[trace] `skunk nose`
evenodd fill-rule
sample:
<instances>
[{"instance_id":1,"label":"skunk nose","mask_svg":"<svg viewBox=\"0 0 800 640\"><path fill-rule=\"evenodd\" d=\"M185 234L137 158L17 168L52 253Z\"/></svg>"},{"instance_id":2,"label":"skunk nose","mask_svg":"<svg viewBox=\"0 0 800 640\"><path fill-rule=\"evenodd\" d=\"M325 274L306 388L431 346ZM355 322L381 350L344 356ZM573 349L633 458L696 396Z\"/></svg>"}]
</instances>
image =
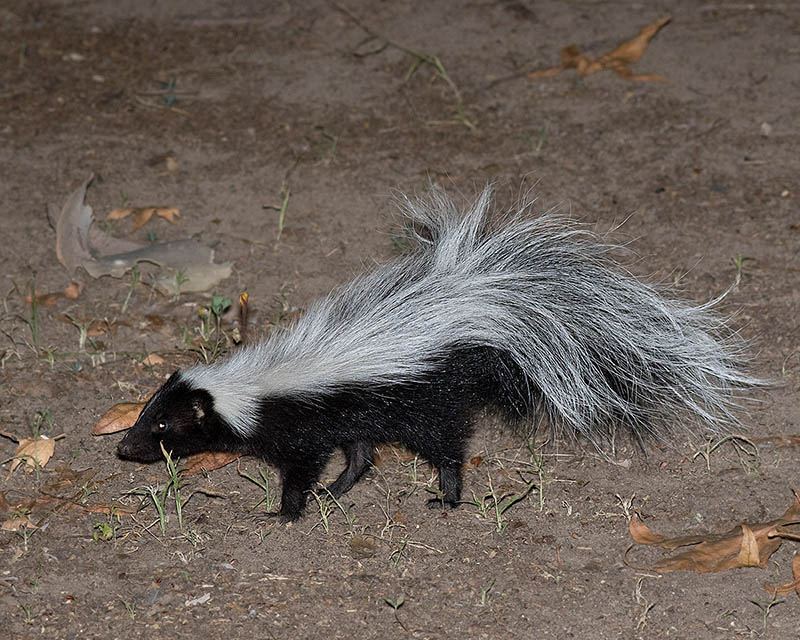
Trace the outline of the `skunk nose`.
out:
<instances>
[{"instance_id":1,"label":"skunk nose","mask_svg":"<svg viewBox=\"0 0 800 640\"><path fill-rule=\"evenodd\" d=\"M117 447L117 455L124 459L129 458L132 452L131 444L129 434L128 432L119 443Z\"/></svg>"}]
</instances>

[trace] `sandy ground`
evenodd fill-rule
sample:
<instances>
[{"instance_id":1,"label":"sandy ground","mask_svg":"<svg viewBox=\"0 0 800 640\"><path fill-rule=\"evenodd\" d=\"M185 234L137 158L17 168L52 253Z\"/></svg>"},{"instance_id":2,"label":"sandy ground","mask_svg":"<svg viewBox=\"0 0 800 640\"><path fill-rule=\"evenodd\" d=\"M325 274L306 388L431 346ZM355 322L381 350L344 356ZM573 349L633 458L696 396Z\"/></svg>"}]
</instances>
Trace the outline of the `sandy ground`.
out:
<instances>
[{"instance_id":1,"label":"sandy ground","mask_svg":"<svg viewBox=\"0 0 800 640\"><path fill-rule=\"evenodd\" d=\"M12 638L190 638L232 633L248 638L797 638L800 601L795 593L772 598L761 585L790 582L793 544L787 540L766 566L709 574L642 571L625 566L621 556L630 543L625 507L630 500L654 530L673 535L718 532L778 517L791 503L799 450L767 436L798 436L800 185L800 5L790 2L636 2L584 1L372 2L345 0L351 16L330 2L170 1L127 3L65 0L0 4L0 214L3 228L0 399L0 429L8 435L63 434L46 468L2 479L4 517L28 515L40 528L0 532L0 616ZM127 492L168 482L162 464L142 467L115 458L116 436L92 437L92 426L110 405L146 398L173 369L197 362L204 293L164 297L148 287L153 269L142 268L141 280L79 277L85 286L77 300L62 295L71 279L58 261L45 205L60 204L92 171L98 176L87 197L100 219L117 206L179 206L178 224L155 218L134 233L129 219L105 225L113 235L145 241L194 237L235 266L215 292L232 299L249 292L251 332L301 313L313 299L372 263L394 256L394 190L423 193L432 181L466 202L492 180L502 207L533 187L542 210L555 205L632 249L631 270L697 301L707 301L741 280L719 309L752 345L752 372L774 381L741 415L751 437L760 439L757 458L729 443L714 450L707 463L687 440L639 453L623 442L611 463L564 443L543 449L539 474L522 437L489 418L481 419L465 471L465 497L516 491L535 479L531 494L498 519L470 504L442 514L423 505L433 471L401 451L384 448L379 466L351 491L325 527L318 508L289 527L250 518L264 492L230 466L183 480L183 530L171 501L163 534L151 500ZM580 79L572 69L550 78L529 79L527 73L558 64L560 49L571 44L598 57L664 14L672 17L632 69L661 76L665 82L631 82L608 70ZM442 68L415 63L414 51L439 58ZM246 458L239 469L254 476L265 466ZM276 208L289 193L281 237ZM16 444L4 438L1 457L12 458ZM134 510L133 516L106 513L111 504ZM226 334L236 325L234 310L221 321ZM35 312L28 297L33 287L42 294ZM663 555L640 553L635 560L644 565Z\"/></svg>"}]
</instances>

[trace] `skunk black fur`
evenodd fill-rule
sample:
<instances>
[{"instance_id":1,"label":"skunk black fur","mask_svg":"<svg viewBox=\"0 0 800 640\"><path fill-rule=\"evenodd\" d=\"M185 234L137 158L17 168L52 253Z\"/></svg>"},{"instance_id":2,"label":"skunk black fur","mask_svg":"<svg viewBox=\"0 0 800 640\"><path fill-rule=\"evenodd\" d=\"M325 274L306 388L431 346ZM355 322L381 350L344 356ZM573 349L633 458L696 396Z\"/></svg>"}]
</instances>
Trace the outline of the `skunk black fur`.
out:
<instances>
[{"instance_id":1,"label":"skunk black fur","mask_svg":"<svg viewBox=\"0 0 800 640\"><path fill-rule=\"evenodd\" d=\"M461 470L475 412L488 405L498 408L510 419L546 419L559 435L581 436L598 446L622 426L637 439L668 436L687 417L718 434L737 423L733 411L736 390L760 383L739 369L740 343L708 309L671 300L623 270L608 256L611 248L601 238L558 216L527 217L525 207L490 220L491 195L488 188L468 211L460 212L438 191L427 202L405 202L417 235L417 247L411 254L379 267L317 301L295 325L212 365L177 372L153 396L119 446L120 457L145 462L161 459L160 443L178 457L206 451L242 451L258 456L278 467L282 481L281 518L293 521L301 516L307 497L336 448L344 449L348 465L328 489L336 498L348 491L370 466L376 444L398 441L436 466L443 502L454 506L461 498Z\"/></svg>"}]
</instances>

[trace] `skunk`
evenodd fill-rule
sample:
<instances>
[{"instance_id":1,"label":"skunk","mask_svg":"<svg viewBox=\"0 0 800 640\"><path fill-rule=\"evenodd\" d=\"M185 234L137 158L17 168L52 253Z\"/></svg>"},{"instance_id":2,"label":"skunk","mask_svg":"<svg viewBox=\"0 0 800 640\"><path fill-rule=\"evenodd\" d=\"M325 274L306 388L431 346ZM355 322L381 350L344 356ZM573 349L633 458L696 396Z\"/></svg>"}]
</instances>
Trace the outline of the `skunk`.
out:
<instances>
[{"instance_id":1,"label":"skunk","mask_svg":"<svg viewBox=\"0 0 800 640\"><path fill-rule=\"evenodd\" d=\"M402 198L415 248L409 254L379 266L313 303L292 328L275 331L265 341L241 348L225 360L176 372L152 397L117 449L121 458L150 463L161 458L160 444L179 457L206 451L246 451L278 467L282 483L281 518L286 522L301 517L307 496L336 448L344 449L346 467L328 489L335 498L347 492L368 469L377 443L398 442L430 461L439 472L440 504L457 505L461 494L461 469L475 411L494 406L511 421L548 422L558 436L579 437L600 448L622 427L640 442L651 436L665 440L687 419L720 435L736 424L736 391L760 383L741 369L743 341L709 310L713 302L698 307L666 297L658 289L635 278L611 257L615 248L599 236L556 214L529 215L530 204L494 216L489 186L464 213L438 190L420 202Z\"/></svg>"}]
</instances>

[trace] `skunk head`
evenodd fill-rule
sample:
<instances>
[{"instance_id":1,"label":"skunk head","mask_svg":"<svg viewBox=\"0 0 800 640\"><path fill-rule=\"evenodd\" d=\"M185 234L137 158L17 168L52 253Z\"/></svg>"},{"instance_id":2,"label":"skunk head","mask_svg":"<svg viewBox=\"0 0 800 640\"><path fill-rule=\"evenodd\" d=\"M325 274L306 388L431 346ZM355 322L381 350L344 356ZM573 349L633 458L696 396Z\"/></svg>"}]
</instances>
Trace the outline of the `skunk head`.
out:
<instances>
[{"instance_id":1,"label":"skunk head","mask_svg":"<svg viewBox=\"0 0 800 640\"><path fill-rule=\"evenodd\" d=\"M161 445L175 457L182 457L200 452L225 450L223 439L225 430L215 409L212 395L207 390L194 388L182 378L181 372L177 371L170 378L149 400L140 414L135 424L126 434L118 446L118 454L121 458L141 462L154 462L162 459Z\"/></svg>"}]
</instances>

